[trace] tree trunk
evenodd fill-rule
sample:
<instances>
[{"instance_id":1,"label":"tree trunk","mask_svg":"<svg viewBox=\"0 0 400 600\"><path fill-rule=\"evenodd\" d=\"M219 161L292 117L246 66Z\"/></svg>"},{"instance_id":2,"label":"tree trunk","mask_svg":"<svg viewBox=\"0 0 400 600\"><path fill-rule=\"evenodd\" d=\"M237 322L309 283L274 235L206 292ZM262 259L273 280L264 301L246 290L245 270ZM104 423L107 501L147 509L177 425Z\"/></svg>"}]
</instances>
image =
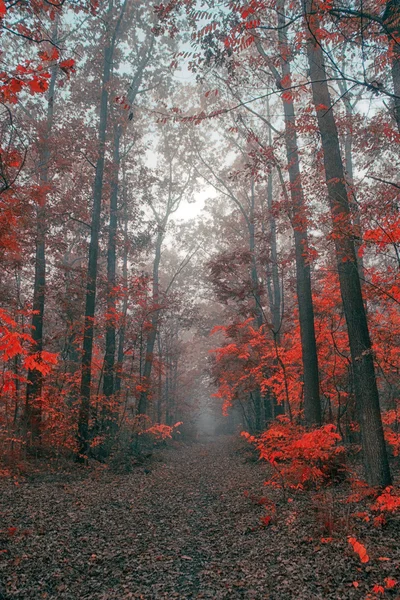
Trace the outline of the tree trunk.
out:
<instances>
[{"instance_id":1,"label":"tree trunk","mask_svg":"<svg viewBox=\"0 0 400 600\"><path fill-rule=\"evenodd\" d=\"M359 417L366 474L369 484L376 486L390 486L391 478L384 439L371 344L359 276L352 231L351 214L347 191L338 135L329 92L322 47L317 40L319 22L314 13L313 0L304 0L306 21L310 32L307 44L307 50L313 96L324 155L324 163L330 206L341 293L348 332L354 379L355 393Z\"/></svg>"},{"instance_id":2,"label":"tree trunk","mask_svg":"<svg viewBox=\"0 0 400 600\"><path fill-rule=\"evenodd\" d=\"M272 171L268 173L267 186L267 197L269 221L270 235L271 263L272 279L271 308L273 332L278 344L280 343L281 306L281 291L279 277L277 243L277 233L276 220L272 210L273 194L273 182Z\"/></svg>"},{"instance_id":3,"label":"tree trunk","mask_svg":"<svg viewBox=\"0 0 400 600\"><path fill-rule=\"evenodd\" d=\"M145 389L140 394L138 406L138 415L144 415L147 413L148 403L148 387L150 384L150 379L152 370L154 349L157 333L159 318L159 312L158 308L155 308L153 314L151 321L151 328L149 332L147 340L142 378ZM155 257L153 267L153 294L152 294L154 306L157 307L159 300L159 269L161 258L161 249L164 236L164 229L161 225L157 236Z\"/></svg>"},{"instance_id":4,"label":"tree trunk","mask_svg":"<svg viewBox=\"0 0 400 600\"><path fill-rule=\"evenodd\" d=\"M257 264L255 252L255 198L254 179L251 182L251 200L249 217L248 221L249 239L249 248L251 256L251 276L255 307L256 323L259 330L263 326L264 322L257 268ZM252 398L254 404L255 422L255 431L258 432L262 431L263 427L262 416L262 410L263 402L261 392L259 388L258 388L253 391Z\"/></svg>"},{"instance_id":5,"label":"tree trunk","mask_svg":"<svg viewBox=\"0 0 400 600\"><path fill-rule=\"evenodd\" d=\"M113 172L111 184L110 207L109 232L107 259L107 311L106 334L104 366L103 393L107 399L114 394L114 370L116 343L116 324L115 320L116 314L115 285L116 287L116 248L117 228L118 198L118 181L120 162L120 142L122 130L117 123L114 128Z\"/></svg>"},{"instance_id":6,"label":"tree trunk","mask_svg":"<svg viewBox=\"0 0 400 600\"><path fill-rule=\"evenodd\" d=\"M108 104L108 85L110 78L114 45L112 41L108 40L104 49L102 84L100 107L100 115L98 133L98 154L93 191L93 205L87 276L83 348L81 370L81 386L80 390L81 400L78 424L78 460L84 460L88 453L89 445L89 427L91 384L92 374L91 370L92 360L97 280L100 219L101 215L101 206L105 157Z\"/></svg>"},{"instance_id":7,"label":"tree trunk","mask_svg":"<svg viewBox=\"0 0 400 600\"><path fill-rule=\"evenodd\" d=\"M285 142L292 203L292 211L291 218L294 232L296 270L296 285L299 313L299 319L302 353L304 388L304 412L306 425L319 425L321 421L321 409L319 385L318 357L316 344L310 268L307 257L308 247L308 233L305 201L301 179L294 104L290 89L291 85L291 72L289 58L289 52L286 29L285 0L279 0L277 5L278 13L278 38L282 77L276 73L278 87L289 90L284 92L283 101L285 128Z\"/></svg>"},{"instance_id":8,"label":"tree trunk","mask_svg":"<svg viewBox=\"0 0 400 600\"><path fill-rule=\"evenodd\" d=\"M159 366L158 379L158 387L157 410L157 422L161 424L162 418L162 398L163 394L162 383L162 369L161 367L163 358L162 354L162 350L161 335L159 331L158 333L157 339L158 353Z\"/></svg>"},{"instance_id":9,"label":"tree trunk","mask_svg":"<svg viewBox=\"0 0 400 600\"><path fill-rule=\"evenodd\" d=\"M121 381L123 370L126 323L128 303L128 234L128 221L127 200L125 196L126 188L125 175L125 171L123 167L123 193L124 209L123 213L124 227L124 236L122 264L122 275L124 290L124 295L122 311L122 320L119 332L118 346L117 363L117 367L115 377L115 392L119 393L121 389Z\"/></svg>"},{"instance_id":10,"label":"tree trunk","mask_svg":"<svg viewBox=\"0 0 400 600\"><path fill-rule=\"evenodd\" d=\"M355 236L355 248L360 278L361 278L361 286L363 289L364 271L363 257L359 255L359 250L362 244L362 230L360 214L360 210L356 200L354 188L353 165L353 146L352 119L354 115L354 109L348 94L347 86L346 82L339 82L339 86L340 92L343 97L343 102L345 106L346 114L348 121L347 130L344 136L344 145L345 163L346 181L348 188L348 192Z\"/></svg>"},{"instance_id":11,"label":"tree trunk","mask_svg":"<svg viewBox=\"0 0 400 600\"><path fill-rule=\"evenodd\" d=\"M394 98L394 115L399 132L400 134L400 0L388 0L386 4L385 12L383 16L383 20L388 34L389 44L392 49L393 54L391 68L394 92L396 98Z\"/></svg>"},{"instance_id":12,"label":"tree trunk","mask_svg":"<svg viewBox=\"0 0 400 600\"><path fill-rule=\"evenodd\" d=\"M51 70L51 76L48 93L47 115L43 140L39 158L39 184L41 188L37 210L37 221L34 290L32 325L32 334L33 341L32 352L38 354L39 360L43 349L43 324L45 304L46 266L46 201L48 181L50 152L49 142L54 120L54 99L57 74L57 67L53 66ZM35 369L28 370L24 423L27 432L31 432L27 440L28 446L40 444L41 424L42 414L40 402L40 397L42 393L43 376L41 372ZM52 38L57 39L57 23Z\"/></svg>"}]
</instances>

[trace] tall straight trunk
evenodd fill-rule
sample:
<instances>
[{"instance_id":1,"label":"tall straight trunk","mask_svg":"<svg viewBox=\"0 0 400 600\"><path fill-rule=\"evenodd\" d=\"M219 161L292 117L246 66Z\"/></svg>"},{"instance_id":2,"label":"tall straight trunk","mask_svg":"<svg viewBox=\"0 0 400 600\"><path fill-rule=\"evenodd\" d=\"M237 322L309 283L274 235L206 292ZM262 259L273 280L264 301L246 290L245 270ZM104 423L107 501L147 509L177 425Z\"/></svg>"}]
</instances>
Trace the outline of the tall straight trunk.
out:
<instances>
[{"instance_id":1,"label":"tall straight trunk","mask_svg":"<svg viewBox=\"0 0 400 600\"><path fill-rule=\"evenodd\" d=\"M171 422L172 417L171 416L171 401L170 394L171 390L172 372L172 365L171 358L170 354L171 344L168 345L168 337L166 337L167 341L166 352L166 371L165 392L166 414L166 423L168 426Z\"/></svg>"},{"instance_id":2,"label":"tall straight trunk","mask_svg":"<svg viewBox=\"0 0 400 600\"><path fill-rule=\"evenodd\" d=\"M352 363L356 400L360 423L364 460L367 479L370 484L376 486L390 486L391 478L384 438L369 330L362 295L352 230L351 213L345 181L345 175L340 150L339 139L328 86L323 51L317 37L319 25L318 19L315 14L314 0L304 0L305 16L310 33L307 44L307 51L313 97L323 149L326 180L328 190L340 286L348 333Z\"/></svg>"},{"instance_id":3,"label":"tall straight trunk","mask_svg":"<svg viewBox=\"0 0 400 600\"><path fill-rule=\"evenodd\" d=\"M171 389L171 394L169 404L169 419L167 424L171 426L176 422L177 418L177 405L176 401L178 385L178 358L172 358L171 364L172 370L172 376L171 380L172 384Z\"/></svg>"},{"instance_id":4,"label":"tall straight trunk","mask_svg":"<svg viewBox=\"0 0 400 600\"><path fill-rule=\"evenodd\" d=\"M273 65L272 70L278 87L284 91L283 101L285 130L285 143L292 204L292 211L291 218L294 232L296 270L296 288L298 301L304 384L304 412L306 425L319 425L322 420L319 384L318 358L316 343L310 267L307 261L308 241L308 233L305 201L301 179L294 104L290 90L291 86L291 72L289 58L289 52L286 29L285 0L278 0L277 6L278 14L278 41L281 66L281 75Z\"/></svg>"},{"instance_id":5,"label":"tall straight trunk","mask_svg":"<svg viewBox=\"0 0 400 600\"><path fill-rule=\"evenodd\" d=\"M251 258L251 277L255 306L256 323L259 330L262 327L264 322L260 292L260 287L258 277L256 256L255 253L256 246L255 235L255 189L253 178L251 182L250 209L248 222L249 240L249 247ZM262 413L263 404L260 387L254 390L252 395L254 407L255 421L255 431L258 432L263 429Z\"/></svg>"},{"instance_id":6,"label":"tall straight trunk","mask_svg":"<svg viewBox=\"0 0 400 600\"><path fill-rule=\"evenodd\" d=\"M138 406L138 414L143 415L147 413L148 403L148 385L149 387L153 363L153 356L159 321L159 310L155 307L151 321L151 328L148 335L146 345L143 371L142 374L142 378L145 388L140 394ZM157 237L156 244L155 258L153 265L153 291L152 295L153 303L156 307L159 302L159 269L161 258L161 249L164 236L164 228L160 227Z\"/></svg>"},{"instance_id":7,"label":"tall straight trunk","mask_svg":"<svg viewBox=\"0 0 400 600\"><path fill-rule=\"evenodd\" d=\"M114 394L114 371L116 344L116 325L115 321L116 309L115 289L116 283L116 249L117 227L118 201L118 182L120 163L120 142L122 130L120 125L115 124L114 129L113 170L111 185L110 206L109 231L107 258L107 316L104 367L103 390L103 394L108 398Z\"/></svg>"},{"instance_id":8,"label":"tall straight trunk","mask_svg":"<svg viewBox=\"0 0 400 600\"><path fill-rule=\"evenodd\" d=\"M248 222L249 242L249 249L251 257L251 277L255 307L255 311L257 327L260 328L264 323L260 293L260 286L258 277L257 264L255 252L256 248L255 231L255 194L254 179L251 183L250 209Z\"/></svg>"},{"instance_id":9,"label":"tall straight trunk","mask_svg":"<svg viewBox=\"0 0 400 600\"><path fill-rule=\"evenodd\" d=\"M126 190L125 171L123 167L123 183L124 205L123 217L124 225L124 235L122 265L122 275L124 290L124 296L122 310L122 321L119 332L117 362L117 367L115 375L115 392L119 393L121 389L121 382L123 369L126 323L128 303L128 294L127 290L128 284L128 217L127 204L125 194Z\"/></svg>"},{"instance_id":10,"label":"tall straight trunk","mask_svg":"<svg viewBox=\"0 0 400 600\"><path fill-rule=\"evenodd\" d=\"M103 56L103 67L100 106L100 114L98 130L98 157L96 163L95 177L93 189L93 204L87 275L83 347L81 369L81 385L80 389L81 401L78 420L78 460L83 460L88 453L89 441L90 396L91 392L93 340L94 336L94 322L96 299L100 221L106 144L106 139L108 108L108 85L110 81L113 57L116 39L127 2L125 0L112 36L107 35ZM109 0L108 14L111 18L113 7L113 0Z\"/></svg>"},{"instance_id":11,"label":"tall straight trunk","mask_svg":"<svg viewBox=\"0 0 400 600\"><path fill-rule=\"evenodd\" d=\"M355 247L359 273L361 280L361 287L363 287L364 273L364 264L362 256L358 253L362 243L362 227L361 223L360 210L356 200L354 188L353 163L353 146L352 119L354 115L354 109L350 99L347 93L348 92L346 82L339 82L339 88L342 96L348 122L347 130L344 136L344 157L346 180L350 202L350 207L352 215L353 226L355 235Z\"/></svg>"},{"instance_id":12,"label":"tall straight trunk","mask_svg":"<svg viewBox=\"0 0 400 600\"><path fill-rule=\"evenodd\" d=\"M97 280L100 219L101 215L101 204L103 185L108 105L108 94L107 87L110 80L112 53L112 46L108 43L104 49L102 86L98 135L98 145L99 145L93 193L93 205L87 277L83 347L81 370L81 400L78 427L79 455L86 456L88 451L89 429L90 402L92 371L91 372L93 345L95 306L96 302Z\"/></svg>"},{"instance_id":13,"label":"tall straight trunk","mask_svg":"<svg viewBox=\"0 0 400 600\"><path fill-rule=\"evenodd\" d=\"M161 424L162 416L162 371L161 367L162 363L162 350L161 335L159 331L157 337L158 358L159 362L158 383L158 387L157 410L157 422Z\"/></svg>"},{"instance_id":14,"label":"tall straight trunk","mask_svg":"<svg viewBox=\"0 0 400 600\"><path fill-rule=\"evenodd\" d=\"M46 289L46 200L49 175L49 168L50 150L49 143L54 120L54 99L57 74L57 67L53 66L51 70L51 76L48 93L47 115L43 140L39 158L40 163L39 170L39 184L42 189L40 195L40 200L37 210L35 269L32 326L32 334L33 342L32 351L40 356L43 349L43 326ZM28 372L25 407L24 424L27 433L29 431L28 445L35 445L40 442L42 413L40 403L40 397L42 392L43 376L41 372L31 368ZM57 39L57 23L52 37Z\"/></svg>"},{"instance_id":15,"label":"tall straight trunk","mask_svg":"<svg viewBox=\"0 0 400 600\"><path fill-rule=\"evenodd\" d=\"M278 344L280 343L281 308L281 290L279 276L278 261L277 238L277 231L276 220L273 211L273 174L272 169L268 172L267 181L267 203L270 240L272 283L272 288L270 292L270 300L272 319L273 333ZM272 131L269 127L268 140L269 146L272 147ZM267 98L267 113L268 121L270 118L269 103Z\"/></svg>"},{"instance_id":16,"label":"tall straight trunk","mask_svg":"<svg viewBox=\"0 0 400 600\"><path fill-rule=\"evenodd\" d=\"M273 181L272 172L268 173L267 186L267 197L269 217L271 259L272 285L272 300L271 307L273 331L278 343L280 342L281 301L281 291L279 277L277 243L277 231L276 220L272 210L273 192Z\"/></svg>"},{"instance_id":17,"label":"tall straight trunk","mask_svg":"<svg viewBox=\"0 0 400 600\"><path fill-rule=\"evenodd\" d=\"M396 97L394 100L394 115L399 132L400 132L400 0L387 0L385 11L383 17L384 22L388 35L390 48L392 46L392 59L391 68L394 93Z\"/></svg>"}]
</instances>

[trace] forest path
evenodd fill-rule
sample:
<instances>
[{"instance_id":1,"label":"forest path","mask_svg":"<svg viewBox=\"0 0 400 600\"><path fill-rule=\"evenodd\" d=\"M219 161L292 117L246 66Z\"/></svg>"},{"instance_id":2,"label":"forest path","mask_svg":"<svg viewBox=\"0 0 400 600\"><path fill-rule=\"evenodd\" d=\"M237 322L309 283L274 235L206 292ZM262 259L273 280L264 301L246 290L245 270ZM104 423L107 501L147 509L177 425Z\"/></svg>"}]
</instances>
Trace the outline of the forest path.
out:
<instances>
[{"instance_id":1,"label":"forest path","mask_svg":"<svg viewBox=\"0 0 400 600\"><path fill-rule=\"evenodd\" d=\"M3 540L7 551L0 555L4 585L1 598L31 600L127 600L132 598L153 599L236 599L263 600L357 598L356 591L343 573L347 559L344 554L333 561L326 555L332 551L331 545L317 545L301 538L306 534L292 520L293 503L280 509L280 525L264 527L259 523L266 509L249 497L265 495L263 466L245 459L242 446L231 438L220 438L205 444L194 444L164 451L159 462L153 461L148 474L140 468L127 475L116 475L109 472L93 473L75 482L34 481L7 486L0 502L0 512L5 526L18 528Z\"/></svg>"}]
</instances>

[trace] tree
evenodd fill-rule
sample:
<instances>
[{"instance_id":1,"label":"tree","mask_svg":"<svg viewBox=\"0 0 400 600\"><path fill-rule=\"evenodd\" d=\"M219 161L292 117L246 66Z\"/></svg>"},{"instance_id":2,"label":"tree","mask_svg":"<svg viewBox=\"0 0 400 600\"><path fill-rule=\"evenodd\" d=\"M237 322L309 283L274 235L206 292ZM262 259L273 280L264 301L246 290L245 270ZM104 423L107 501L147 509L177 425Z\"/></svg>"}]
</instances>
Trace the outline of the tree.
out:
<instances>
[{"instance_id":1,"label":"tree","mask_svg":"<svg viewBox=\"0 0 400 600\"><path fill-rule=\"evenodd\" d=\"M148 403L148 393L153 364L153 357L155 344L157 337L159 322L163 301L160 289L159 276L163 242L165 238L170 217L176 212L185 196L189 193L193 183L191 171L185 175L180 169L181 165L180 156L182 141L179 137L179 133L171 129L162 134L161 143L165 167L164 169L165 175L158 180L158 190L151 190L147 197L147 201L153 213L157 227L155 246L155 252L152 270L152 299L153 307L151 317L151 325L146 342L145 355L143 363L142 380L144 388L140 394L137 411L139 415L147 415Z\"/></svg>"},{"instance_id":2,"label":"tree","mask_svg":"<svg viewBox=\"0 0 400 600\"><path fill-rule=\"evenodd\" d=\"M84 330L81 372L81 401L79 414L78 433L79 446L78 459L82 461L88 452L91 381L92 375L91 371L93 347L94 323L96 298L100 219L106 144L107 121L109 98L108 86L111 75L112 62L119 31L127 5L127 0L120 7L116 22L113 19L113 1L109 0L108 9L106 16L106 31L104 37L103 71L101 85L100 115L98 129L98 157L96 163L96 169L93 187L93 206L88 263Z\"/></svg>"},{"instance_id":3,"label":"tree","mask_svg":"<svg viewBox=\"0 0 400 600\"><path fill-rule=\"evenodd\" d=\"M33 296L32 335L33 340L32 353L36 355L40 361L43 348L43 326L46 289L46 253L45 249L46 241L46 199L48 194L50 150L50 138L52 131L54 116L55 91L57 75L57 69L54 63L51 68L51 76L48 90L47 107L47 114L39 152L39 190L38 194L35 272ZM42 389L43 373L37 369L29 369L28 374L28 379L26 391L25 420L25 427L30 433L28 440L30 445L35 446L40 439L41 418L40 397ZM52 35L52 43L57 45L57 20Z\"/></svg>"},{"instance_id":4,"label":"tree","mask_svg":"<svg viewBox=\"0 0 400 600\"><path fill-rule=\"evenodd\" d=\"M324 154L324 165L328 190L333 230L332 236L334 240L341 292L349 338L356 398L360 422L366 473L369 482L373 485L384 487L391 484L391 479L383 432L371 343L361 288L352 232L351 215L337 130L328 85L322 46L318 38L318 18L313 0L306 0L304 7L306 21L309 31L307 51L313 97Z\"/></svg>"}]
</instances>

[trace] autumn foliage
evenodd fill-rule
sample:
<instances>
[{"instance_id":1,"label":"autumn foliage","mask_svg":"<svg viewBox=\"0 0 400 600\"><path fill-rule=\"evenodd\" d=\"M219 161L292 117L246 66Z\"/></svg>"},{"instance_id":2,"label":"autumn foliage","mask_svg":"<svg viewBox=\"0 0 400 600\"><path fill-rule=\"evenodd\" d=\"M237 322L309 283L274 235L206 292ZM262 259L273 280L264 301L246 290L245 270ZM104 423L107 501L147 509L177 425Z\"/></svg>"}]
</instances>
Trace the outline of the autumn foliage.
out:
<instances>
[{"instance_id":1,"label":"autumn foliage","mask_svg":"<svg viewBox=\"0 0 400 600\"><path fill-rule=\"evenodd\" d=\"M280 488L297 489L317 488L344 478L346 472L344 460L345 454L345 448L340 444L341 438L333 425L326 425L308 432L304 427L292 424L286 417L278 417L277 421L258 437L253 436L246 432L242 432L242 436L255 446L259 454L260 459L267 461L272 468L272 476L266 481L267 485Z\"/></svg>"}]
</instances>

